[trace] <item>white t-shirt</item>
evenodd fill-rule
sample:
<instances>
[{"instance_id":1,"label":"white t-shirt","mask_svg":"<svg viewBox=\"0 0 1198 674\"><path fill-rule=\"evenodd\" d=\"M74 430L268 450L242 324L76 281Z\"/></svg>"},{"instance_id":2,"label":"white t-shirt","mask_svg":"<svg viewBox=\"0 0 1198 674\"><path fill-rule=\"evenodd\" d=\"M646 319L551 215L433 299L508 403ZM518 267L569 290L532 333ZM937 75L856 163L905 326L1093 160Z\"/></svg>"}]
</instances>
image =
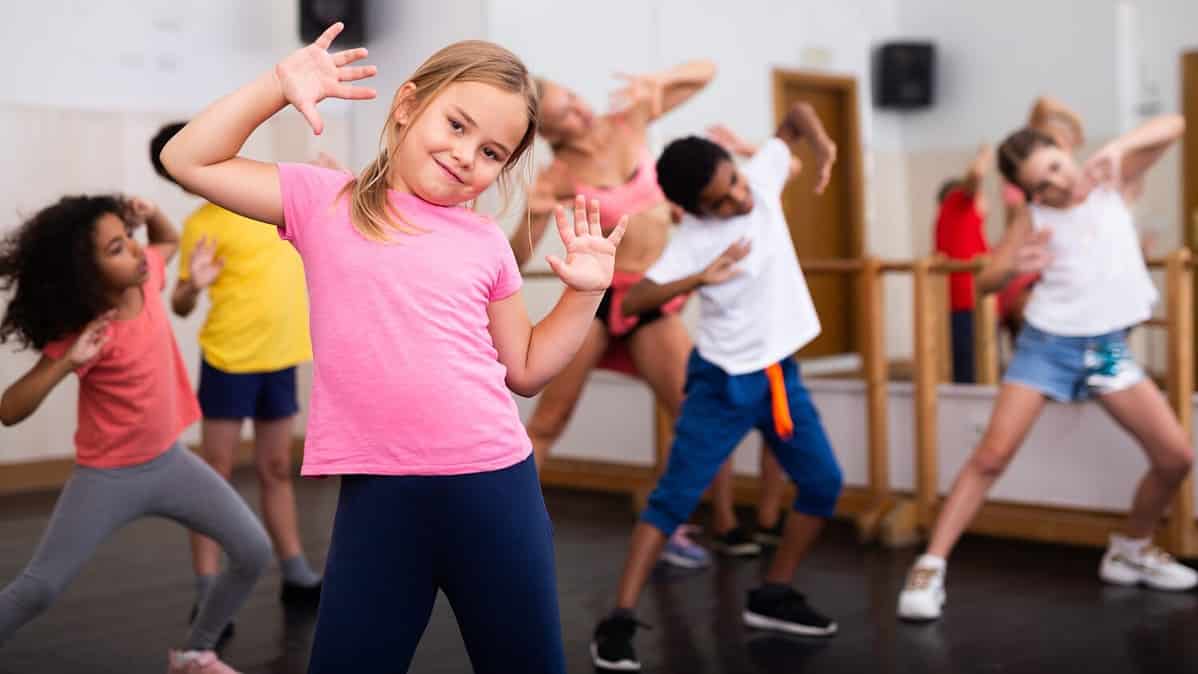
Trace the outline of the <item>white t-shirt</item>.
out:
<instances>
[{"instance_id":1,"label":"white t-shirt","mask_svg":"<svg viewBox=\"0 0 1198 674\"><path fill-rule=\"evenodd\" d=\"M820 333L819 321L797 258L782 207L781 193L789 174L791 152L782 140L775 138L767 142L740 170L752 191L755 207L747 214L726 219L685 215L659 260L645 274L654 283L664 284L701 272L731 244L743 236L751 241L751 252L737 264L743 273L723 283L699 288L700 311L696 348L701 356L732 375L759 371L792 355Z\"/></svg>"},{"instance_id":2,"label":"white t-shirt","mask_svg":"<svg viewBox=\"0 0 1198 674\"><path fill-rule=\"evenodd\" d=\"M1130 327L1149 318L1158 294L1146 267L1131 214L1121 195L1111 188L1095 188L1081 204L1064 210L1032 205L1031 214L1034 228L1052 230L1050 249L1053 259L1034 288L1025 312L1027 321L1040 330L1063 336L1094 336Z\"/></svg>"}]
</instances>

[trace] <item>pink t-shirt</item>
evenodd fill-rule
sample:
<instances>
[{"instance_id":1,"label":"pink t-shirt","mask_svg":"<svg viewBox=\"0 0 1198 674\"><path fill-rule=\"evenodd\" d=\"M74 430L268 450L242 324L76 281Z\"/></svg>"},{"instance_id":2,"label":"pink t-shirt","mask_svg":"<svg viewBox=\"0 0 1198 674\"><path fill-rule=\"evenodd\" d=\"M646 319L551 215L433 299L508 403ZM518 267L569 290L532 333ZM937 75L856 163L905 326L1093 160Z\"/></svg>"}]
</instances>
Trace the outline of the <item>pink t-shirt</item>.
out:
<instances>
[{"instance_id":1,"label":"pink t-shirt","mask_svg":"<svg viewBox=\"0 0 1198 674\"><path fill-rule=\"evenodd\" d=\"M143 303L141 312L135 318L110 322L108 340L95 358L75 371L80 380L78 400L78 426L75 436L77 464L98 468L116 468L144 463L159 456L175 442L184 429L200 418L200 410L169 322L161 295L165 285L164 261L152 246L145 249L148 272L142 287ZM72 334L47 344L42 351L51 358L62 359L79 336Z\"/></svg>"},{"instance_id":2,"label":"pink t-shirt","mask_svg":"<svg viewBox=\"0 0 1198 674\"><path fill-rule=\"evenodd\" d=\"M393 240L386 244L368 240L355 229L349 215L349 195L338 196L351 178L344 173L301 164L278 164L285 219L279 234L294 245L303 260L309 297L314 376L302 474L450 475L499 470L528 458L532 446L520 420L489 331L488 304L514 295L522 284L508 240L491 219L464 208L435 206L414 196L391 191L391 205L410 223L426 231L421 234L393 233Z\"/></svg>"}]
</instances>

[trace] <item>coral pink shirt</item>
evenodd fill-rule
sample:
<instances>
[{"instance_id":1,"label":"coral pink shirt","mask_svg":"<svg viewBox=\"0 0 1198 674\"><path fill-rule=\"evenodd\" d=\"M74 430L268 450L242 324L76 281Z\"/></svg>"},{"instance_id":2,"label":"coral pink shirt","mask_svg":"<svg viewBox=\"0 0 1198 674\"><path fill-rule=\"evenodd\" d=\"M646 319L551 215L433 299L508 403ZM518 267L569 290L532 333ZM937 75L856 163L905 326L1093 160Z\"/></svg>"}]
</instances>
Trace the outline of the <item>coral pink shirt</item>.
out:
<instances>
[{"instance_id":1,"label":"coral pink shirt","mask_svg":"<svg viewBox=\"0 0 1198 674\"><path fill-rule=\"evenodd\" d=\"M488 304L511 296L521 288L521 278L507 238L491 219L465 208L436 206L409 194L390 191L391 204L406 221L425 231L419 234L393 233L389 244L368 240L355 229L350 219L348 194L340 194L351 177L343 173L301 164L279 164L278 170L286 220L279 234L295 246L303 260L309 297L314 376L302 474L310 476L335 474L450 475L499 470L528 458L532 447L505 382L506 369L500 362L488 328Z\"/></svg>"},{"instance_id":2,"label":"coral pink shirt","mask_svg":"<svg viewBox=\"0 0 1198 674\"><path fill-rule=\"evenodd\" d=\"M148 272L142 287L143 303L141 312L135 318L110 322L108 340L95 358L76 370L80 383L78 402L78 426L75 436L77 464L98 468L116 468L144 463L159 456L173 444L184 429L200 418L200 410L170 325L161 293L165 286L164 260L152 246L145 249ZM42 351L54 360L63 358L79 335L73 334L47 344Z\"/></svg>"}]
</instances>

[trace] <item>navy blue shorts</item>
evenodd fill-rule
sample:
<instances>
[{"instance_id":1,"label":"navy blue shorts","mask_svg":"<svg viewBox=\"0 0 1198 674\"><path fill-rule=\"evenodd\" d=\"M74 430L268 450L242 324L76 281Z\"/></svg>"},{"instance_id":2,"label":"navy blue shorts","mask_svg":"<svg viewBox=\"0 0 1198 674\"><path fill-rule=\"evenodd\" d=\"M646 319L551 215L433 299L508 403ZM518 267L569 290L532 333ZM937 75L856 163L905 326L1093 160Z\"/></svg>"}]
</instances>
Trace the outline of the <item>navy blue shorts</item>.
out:
<instances>
[{"instance_id":1,"label":"navy blue shorts","mask_svg":"<svg viewBox=\"0 0 1198 674\"><path fill-rule=\"evenodd\" d=\"M686 381L686 393L666 469L650 496L642 519L669 536L677 526L688 519L720 467L748 432L755 428L760 431L780 464L799 489L794 511L818 517L830 517L834 512L843 482L841 470L808 391L802 382L797 363L792 358L781 362L794 431L789 439L781 439L775 431L768 380L764 371L732 376L716 365L702 358L695 349L690 357Z\"/></svg>"},{"instance_id":2,"label":"navy blue shorts","mask_svg":"<svg viewBox=\"0 0 1198 674\"><path fill-rule=\"evenodd\" d=\"M199 382L198 397L204 419L239 419L250 418L262 420L282 419L293 416L299 411L296 389L296 367L291 367L276 371L256 373L228 373L212 366L202 358Z\"/></svg>"}]
</instances>

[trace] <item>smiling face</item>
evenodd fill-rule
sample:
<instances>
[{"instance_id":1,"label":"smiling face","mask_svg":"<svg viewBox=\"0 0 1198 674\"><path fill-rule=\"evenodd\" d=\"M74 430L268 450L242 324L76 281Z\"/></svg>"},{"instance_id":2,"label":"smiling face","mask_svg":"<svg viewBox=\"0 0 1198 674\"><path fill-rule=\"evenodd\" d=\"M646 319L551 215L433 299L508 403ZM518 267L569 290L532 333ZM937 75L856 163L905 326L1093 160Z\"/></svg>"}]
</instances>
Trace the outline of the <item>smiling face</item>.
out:
<instances>
[{"instance_id":1,"label":"smiling face","mask_svg":"<svg viewBox=\"0 0 1198 674\"><path fill-rule=\"evenodd\" d=\"M396 107L395 121L408 129L396 152L390 182L394 189L406 191L434 204L449 206L471 201L492 185L509 163L529 129L530 123L527 104L523 96L481 82L456 82L449 85L413 119L408 111L410 106L401 104ZM406 94L402 88L398 95L402 97Z\"/></svg>"},{"instance_id":2,"label":"smiling face","mask_svg":"<svg viewBox=\"0 0 1198 674\"><path fill-rule=\"evenodd\" d=\"M698 204L701 214L723 219L747 214L752 211L754 204L753 195L744 176L731 160L721 160L716 166L711 178L700 193Z\"/></svg>"},{"instance_id":3,"label":"smiling face","mask_svg":"<svg viewBox=\"0 0 1198 674\"><path fill-rule=\"evenodd\" d=\"M1018 165L1017 173L1020 184L1031 197L1031 202L1055 208L1065 208L1072 204L1080 176L1080 169L1073 156L1059 147L1053 146L1040 146L1033 150L1029 156Z\"/></svg>"}]
</instances>

